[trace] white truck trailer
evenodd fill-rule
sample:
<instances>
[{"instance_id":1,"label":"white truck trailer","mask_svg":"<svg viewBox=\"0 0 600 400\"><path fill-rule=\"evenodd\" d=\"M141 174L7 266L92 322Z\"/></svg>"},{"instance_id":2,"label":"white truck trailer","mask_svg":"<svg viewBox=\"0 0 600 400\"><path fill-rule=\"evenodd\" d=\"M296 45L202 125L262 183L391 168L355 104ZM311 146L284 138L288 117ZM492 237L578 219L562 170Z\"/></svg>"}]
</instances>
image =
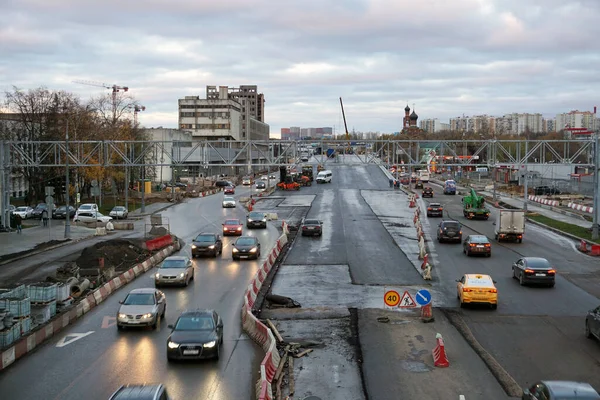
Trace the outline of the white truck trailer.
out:
<instances>
[{"instance_id":1,"label":"white truck trailer","mask_svg":"<svg viewBox=\"0 0 600 400\"><path fill-rule=\"evenodd\" d=\"M503 241L514 241L521 244L525 229L525 210L499 210L495 226L495 238L498 242Z\"/></svg>"}]
</instances>

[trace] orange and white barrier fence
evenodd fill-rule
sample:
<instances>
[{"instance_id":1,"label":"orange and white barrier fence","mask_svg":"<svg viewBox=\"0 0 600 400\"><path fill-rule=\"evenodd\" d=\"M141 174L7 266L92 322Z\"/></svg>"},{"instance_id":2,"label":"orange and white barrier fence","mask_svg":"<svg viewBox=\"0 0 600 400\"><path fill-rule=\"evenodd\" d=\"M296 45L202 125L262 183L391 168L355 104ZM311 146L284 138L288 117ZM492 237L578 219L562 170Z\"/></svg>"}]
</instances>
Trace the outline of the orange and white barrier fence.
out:
<instances>
[{"instance_id":1,"label":"orange and white barrier fence","mask_svg":"<svg viewBox=\"0 0 600 400\"><path fill-rule=\"evenodd\" d=\"M449 361L447 357L445 349L445 345L441 334L437 332L436 337L436 347L432 350L432 354L434 362L434 366L443 368L445 367L449 367Z\"/></svg>"},{"instance_id":2,"label":"orange and white barrier fence","mask_svg":"<svg viewBox=\"0 0 600 400\"><path fill-rule=\"evenodd\" d=\"M432 280L431 273L432 265L430 264L425 242L425 234L420 220L420 216L421 212L418 206L414 213L413 222L416 229L417 237L419 248L419 260L423 260L423 263L421 265L422 275L424 280ZM413 204L414 199L410 202Z\"/></svg>"}]
</instances>

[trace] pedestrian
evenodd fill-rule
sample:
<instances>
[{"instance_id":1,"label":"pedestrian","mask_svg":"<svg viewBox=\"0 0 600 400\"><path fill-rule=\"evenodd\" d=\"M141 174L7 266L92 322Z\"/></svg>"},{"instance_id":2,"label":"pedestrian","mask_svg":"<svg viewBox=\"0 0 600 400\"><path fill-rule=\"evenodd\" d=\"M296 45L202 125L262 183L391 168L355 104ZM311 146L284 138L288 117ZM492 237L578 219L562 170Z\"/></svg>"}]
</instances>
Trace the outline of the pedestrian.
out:
<instances>
[{"instance_id":1,"label":"pedestrian","mask_svg":"<svg viewBox=\"0 0 600 400\"><path fill-rule=\"evenodd\" d=\"M42 214L43 226L46 227L48 226L48 213L45 211L43 211Z\"/></svg>"},{"instance_id":2,"label":"pedestrian","mask_svg":"<svg viewBox=\"0 0 600 400\"><path fill-rule=\"evenodd\" d=\"M22 233L22 217L18 214L16 214L15 219L15 221L17 229L17 233L20 234Z\"/></svg>"},{"instance_id":3,"label":"pedestrian","mask_svg":"<svg viewBox=\"0 0 600 400\"><path fill-rule=\"evenodd\" d=\"M393 186L393 180L391 177L389 180L389 187L392 188Z\"/></svg>"}]
</instances>

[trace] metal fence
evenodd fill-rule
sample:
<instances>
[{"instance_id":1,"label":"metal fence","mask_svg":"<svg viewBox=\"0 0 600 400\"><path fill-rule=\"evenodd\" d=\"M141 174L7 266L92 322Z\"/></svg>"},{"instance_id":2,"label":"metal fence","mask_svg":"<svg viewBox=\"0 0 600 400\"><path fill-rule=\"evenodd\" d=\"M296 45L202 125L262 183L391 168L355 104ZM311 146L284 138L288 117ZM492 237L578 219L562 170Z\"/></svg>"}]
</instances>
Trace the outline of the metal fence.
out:
<instances>
[{"instance_id":1,"label":"metal fence","mask_svg":"<svg viewBox=\"0 0 600 400\"><path fill-rule=\"evenodd\" d=\"M546 186L560 190L561 193L579 194L588 197L593 197L594 193L594 187L593 176L584 176L580 179L573 179L569 180L561 179L554 179L537 177L533 176L528 178L528 187L532 189L539 186Z\"/></svg>"}]
</instances>

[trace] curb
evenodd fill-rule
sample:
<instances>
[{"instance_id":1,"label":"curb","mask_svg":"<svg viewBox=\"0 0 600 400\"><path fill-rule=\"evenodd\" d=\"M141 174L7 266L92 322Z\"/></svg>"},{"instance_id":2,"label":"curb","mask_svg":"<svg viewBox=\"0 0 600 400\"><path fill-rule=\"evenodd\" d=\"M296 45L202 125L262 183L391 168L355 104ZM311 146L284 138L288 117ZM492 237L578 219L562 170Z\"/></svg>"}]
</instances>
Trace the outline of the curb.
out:
<instances>
[{"instance_id":1,"label":"curb","mask_svg":"<svg viewBox=\"0 0 600 400\"><path fill-rule=\"evenodd\" d=\"M33 251L26 254L5 260L0 262L0 266L5 265L9 263L27 258L44 252L58 248L63 247L69 244L73 244L96 237L96 234L73 240L67 239L60 243L43 249Z\"/></svg>"},{"instance_id":2,"label":"curb","mask_svg":"<svg viewBox=\"0 0 600 400\"><path fill-rule=\"evenodd\" d=\"M72 324L95 307L100 304L121 287L134 280L166 257L179 249L179 242L159 251L148 259L116 277L86 296L63 313L57 315L45 324L36 328L36 330L21 338L7 349L2 351L0 359L0 371L6 369L16 361L21 358L52 337L63 329Z\"/></svg>"}]
</instances>

